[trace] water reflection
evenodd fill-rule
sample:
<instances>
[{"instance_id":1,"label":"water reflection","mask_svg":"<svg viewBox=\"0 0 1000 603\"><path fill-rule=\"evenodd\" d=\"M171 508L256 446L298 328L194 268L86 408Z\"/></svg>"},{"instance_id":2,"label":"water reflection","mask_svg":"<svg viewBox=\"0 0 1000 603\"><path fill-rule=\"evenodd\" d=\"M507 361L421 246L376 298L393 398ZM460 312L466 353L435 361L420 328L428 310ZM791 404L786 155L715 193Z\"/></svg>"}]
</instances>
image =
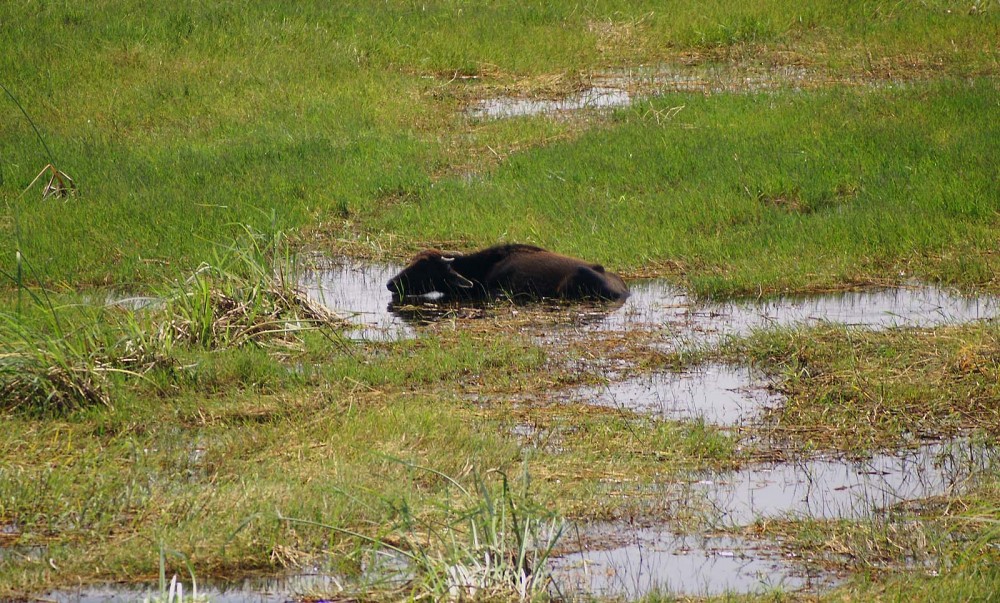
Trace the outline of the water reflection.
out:
<instances>
[{"instance_id":1,"label":"water reflection","mask_svg":"<svg viewBox=\"0 0 1000 603\"><path fill-rule=\"evenodd\" d=\"M960 323L996 317L1000 311L1000 302L996 298L965 296L953 290L928 285L896 288L885 288L823 294L788 296L755 300L737 300L725 302L697 302L680 289L660 279L649 279L630 282L632 293L621 312L610 316L601 326L605 329L622 330L637 328L669 328L676 337L695 343L710 343L725 335L746 335L753 330L777 326L812 325L827 323L876 329L904 326L923 327Z\"/></svg>"},{"instance_id":2,"label":"water reflection","mask_svg":"<svg viewBox=\"0 0 1000 603\"><path fill-rule=\"evenodd\" d=\"M620 304L562 303L547 300L531 306L546 311L572 313L575 324L598 330L623 332L633 329L666 329L676 341L694 343L713 343L726 334L745 335L755 329L782 326L828 323L877 329L901 326L925 327L992 318L1000 314L1000 303L996 298L964 296L953 290L934 286L887 288L826 294L789 296L757 300L746 299L723 302L699 302L662 278L630 281L632 295ZM449 300L440 296L395 301L384 284L402 268L398 265L348 262L323 269L306 271L299 283L309 297L345 316L357 327L350 335L358 339L391 340L416 336L415 327L447 318L480 318L488 315L499 306L490 303Z\"/></svg>"},{"instance_id":3,"label":"water reflection","mask_svg":"<svg viewBox=\"0 0 1000 603\"><path fill-rule=\"evenodd\" d=\"M845 85L876 87L903 86L904 82L870 77L844 76L834 78L814 69L797 66L757 66L743 65L736 68L726 65L664 65L658 67L610 71L594 75L589 82L590 86L578 92L554 99L542 99L508 96L480 100L467 109L468 116L478 119L499 119L537 115L549 115L589 109L595 110L625 107L646 97L653 97L671 93L699 93L703 94L734 93L765 93L781 90L793 91ZM682 108L672 110L650 111L650 118L660 123L673 118Z\"/></svg>"},{"instance_id":4,"label":"water reflection","mask_svg":"<svg viewBox=\"0 0 1000 603\"><path fill-rule=\"evenodd\" d=\"M310 299L317 301L347 319L355 328L346 334L351 338L379 341L389 341L413 337L415 332L408 322L398 315L387 310L393 297L384 285L388 280L402 269L401 265L368 263L346 260L339 264L319 269L306 271L299 281L299 285Z\"/></svg>"},{"instance_id":5,"label":"water reflection","mask_svg":"<svg viewBox=\"0 0 1000 603\"><path fill-rule=\"evenodd\" d=\"M832 576L817 572L805 572L802 567L783 557L772 544L751 542L732 537L675 534L663 528L640 528L613 524L580 527L584 535L580 550L553 560L553 573L558 582L570 591L584 592L598 596L634 600L655 591L677 595L715 595L727 592L756 593L778 589L797 590L820 583L825 585L833 582ZM573 539L572 530L568 538Z\"/></svg>"},{"instance_id":6,"label":"water reflection","mask_svg":"<svg viewBox=\"0 0 1000 603\"><path fill-rule=\"evenodd\" d=\"M588 403L649 414L655 417L670 420L700 419L721 426L738 426L754 421L764 408L777 406L781 401L768 391L767 382L762 374L749 368L719 365L709 365L685 372L659 372L647 375L642 375L596 387L581 388L569 393L573 398L581 398Z\"/></svg>"},{"instance_id":7,"label":"water reflection","mask_svg":"<svg viewBox=\"0 0 1000 603\"><path fill-rule=\"evenodd\" d=\"M482 119L494 119L572 111L584 109L606 109L627 106L632 102L632 95L626 90L619 87L603 86L595 86L576 94L557 100L504 97L482 100L470 109L470 116Z\"/></svg>"},{"instance_id":8,"label":"water reflection","mask_svg":"<svg viewBox=\"0 0 1000 603\"><path fill-rule=\"evenodd\" d=\"M970 485L970 481L1000 459L997 448L974 444L965 438L952 441L926 443L916 449L880 454L861 461L822 457L796 462L774 463L750 467L740 471L706 475L694 485L696 489L702 491L714 509L709 515L725 525L745 525L758 519L785 516L848 519L864 518L903 502L960 492Z\"/></svg>"},{"instance_id":9,"label":"water reflection","mask_svg":"<svg viewBox=\"0 0 1000 603\"><path fill-rule=\"evenodd\" d=\"M331 575L319 573L266 578L251 578L239 581L199 583L197 587L198 600L216 603L282 603L299 600L314 593L334 593L340 590L340 582ZM158 585L134 585L106 584L54 591L45 594L38 600L57 603L132 603L139 601L166 600L166 592L161 592ZM185 601L194 594L190 577L185 581L177 577L183 584Z\"/></svg>"}]
</instances>

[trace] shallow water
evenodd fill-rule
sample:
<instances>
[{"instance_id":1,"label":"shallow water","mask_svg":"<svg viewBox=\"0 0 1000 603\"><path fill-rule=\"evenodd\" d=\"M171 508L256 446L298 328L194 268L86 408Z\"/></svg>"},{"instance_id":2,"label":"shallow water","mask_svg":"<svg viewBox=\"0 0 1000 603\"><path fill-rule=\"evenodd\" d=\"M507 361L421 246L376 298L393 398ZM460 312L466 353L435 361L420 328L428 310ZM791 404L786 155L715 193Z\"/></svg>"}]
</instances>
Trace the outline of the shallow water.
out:
<instances>
[{"instance_id":1,"label":"shallow water","mask_svg":"<svg viewBox=\"0 0 1000 603\"><path fill-rule=\"evenodd\" d=\"M730 537L678 535L664 529L611 525L583 527L587 540L596 541L593 545L584 543L581 550L553 560L553 574L561 587L570 591L633 600L653 591L682 595L715 595L727 592L754 593L777 589L798 590L808 586L833 583L834 577L816 572L809 574L767 543L755 543ZM571 532L566 538L572 542L574 536Z\"/></svg>"},{"instance_id":2,"label":"shallow water","mask_svg":"<svg viewBox=\"0 0 1000 603\"><path fill-rule=\"evenodd\" d=\"M661 372L639 376L597 387L580 388L569 393L571 397L592 404L617 408L648 414L661 419L674 420L702 419L709 423L722 426L737 426L753 422L764 408L777 406L781 400L768 392L764 376L748 368L719 365L709 365L681 373Z\"/></svg>"},{"instance_id":3,"label":"shallow water","mask_svg":"<svg viewBox=\"0 0 1000 603\"><path fill-rule=\"evenodd\" d=\"M540 99L506 96L481 100L469 107L468 116L479 119L499 119L535 115L549 115L586 109L607 109L627 106L640 99L678 92L692 92L704 94L733 93L763 93L780 90L803 90L835 85L863 85L871 87L902 86L903 82L870 78L833 78L814 70L797 66L748 66L737 69L721 66L663 66L652 68L611 71L596 75L590 79L590 86L579 92L555 99ZM659 120L673 118L669 112L651 112L653 118Z\"/></svg>"},{"instance_id":4,"label":"shallow water","mask_svg":"<svg viewBox=\"0 0 1000 603\"><path fill-rule=\"evenodd\" d=\"M212 583L205 585L199 584L197 591L199 599L220 603L254 602L259 603L282 603L296 600L311 593L337 592L339 583L332 577L324 574L304 574L277 578L256 578L222 584ZM53 591L45 594L40 600L61 603L132 603L162 596L165 601L166 592L161 593L159 585L126 585L108 584ZM190 577L183 579L178 575L178 580L183 584L185 600L193 594Z\"/></svg>"},{"instance_id":5,"label":"shallow water","mask_svg":"<svg viewBox=\"0 0 1000 603\"><path fill-rule=\"evenodd\" d=\"M584 109L606 109L627 106L632 102L632 95L626 90L619 87L595 86L576 94L555 100L541 100L511 97L504 97L481 100L469 110L473 118L494 119L572 111Z\"/></svg>"},{"instance_id":6,"label":"shallow water","mask_svg":"<svg viewBox=\"0 0 1000 603\"><path fill-rule=\"evenodd\" d=\"M345 318L356 328L347 334L352 338L381 341L396 340L415 336L415 330L402 317L387 310L393 297L386 287L386 283L403 268L399 265L367 263L352 261L345 262L319 270L306 271L299 281L299 285L310 299L317 301Z\"/></svg>"},{"instance_id":7,"label":"shallow water","mask_svg":"<svg viewBox=\"0 0 1000 603\"><path fill-rule=\"evenodd\" d=\"M706 475L694 484L695 490L703 493L711 507L708 518L727 526L748 524L758 519L789 516L798 517L849 519L866 518L900 503L953 493L968 486L979 472L1000 460L998 448L972 444L967 440L960 439L953 441L929 442L911 450L876 455L869 459L860 461L823 457L797 462L771 463L752 466L740 471Z\"/></svg>"},{"instance_id":8,"label":"shallow water","mask_svg":"<svg viewBox=\"0 0 1000 603\"><path fill-rule=\"evenodd\" d=\"M975 297L963 295L954 290L928 285L770 298L758 300L738 300L727 302L696 302L680 289L660 279L648 279L629 282L632 294L619 311L608 315L597 327L610 330L626 330L632 328L667 328L676 338L693 343L711 343L726 335L745 335L754 330L778 326L833 324L879 329L894 327L926 327L993 318L1000 315L1000 300L986 296Z\"/></svg>"},{"instance_id":9,"label":"shallow water","mask_svg":"<svg viewBox=\"0 0 1000 603\"><path fill-rule=\"evenodd\" d=\"M691 485L668 495L695 506L701 496L709 503L706 519L720 527L747 525L758 519L793 516L858 519L873 517L898 504L963 490L988 464L1000 462L998 450L961 440L928 443L913 450L877 455L863 462L825 457L797 463L774 463L754 466L740 471L706 475ZM553 560L554 574L562 586L602 596L635 599L655 589L677 595L712 595L727 592L755 593L775 589L790 590L826 588L836 582L837 577L782 554L772 543L748 541L736 537L674 533L668 525L651 528L616 524L602 524L569 530L560 545L573 551Z\"/></svg>"},{"instance_id":10,"label":"shallow water","mask_svg":"<svg viewBox=\"0 0 1000 603\"><path fill-rule=\"evenodd\" d=\"M639 328L665 328L674 339L692 343L711 343L728 334L745 335L755 329L802 324L830 323L879 329L900 326L924 327L986 319L1000 315L1000 300L987 296L971 297L950 289L927 285L762 299L745 299L726 302L697 302L682 290L662 279L643 279L630 281L631 295L621 306L605 305L583 314L580 323L588 329L622 331ZM384 285L402 266L392 264L346 262L325 269L307 271L298 282L308 296L347 318L358 328L351 335L359 339L390 340L416 336L415 325L433 321L443 316L479 316L489 311L489 306L432 305L389 308L393 297Z\"/></svg>"},{"instance_id":11,"label":"shallow water","mask_svg":"<svg viewBox=\"0 0 1000 603\"><path fill-rule=\"evenodd\" d=\"M799 515L821 518L865 518L899 503L944 494L968 485L978 470L1000 460L997 449L974 445L965 440L929 443L911 451L878 455L866 461L821 458L799 463L778 463L754 466L741 471L707 475L690 486L691 494L703 496L714 510L708 517L723 525L746 525L757 519ZM785 557L772 543L748 541L734 537L676 534L667 527L641 527L619 524L599 524L567 530L559 544L564 553L552 560L551 567L561 593L588 592L596 595L634 599L655 589L675 594L709 595L727 592L762 592L778 588L788 590L825 588L836 581L836 576L803 566L802 560ZM341 591L341 582L331 574L318 572L204 585L198 591L214 601L243 601L274 602L294 600L312 594L329 594ZM133 601L160 594L156 586L106 585L49 592L43 599L67 603L87 603Z\"/></svg>"}]
</instances>

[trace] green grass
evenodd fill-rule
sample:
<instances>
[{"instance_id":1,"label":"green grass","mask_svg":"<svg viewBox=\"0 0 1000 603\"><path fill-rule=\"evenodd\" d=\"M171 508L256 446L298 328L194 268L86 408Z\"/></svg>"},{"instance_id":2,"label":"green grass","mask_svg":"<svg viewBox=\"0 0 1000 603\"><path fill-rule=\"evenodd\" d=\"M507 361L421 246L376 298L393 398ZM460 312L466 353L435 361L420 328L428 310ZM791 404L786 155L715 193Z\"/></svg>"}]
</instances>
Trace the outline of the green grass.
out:
<instances>
[{"instance_id":1,"label":"green grass","mask_svg":"<svg viewBox=\"0 0 1000 603\"><path fill-rule=\"evenodd\" d=\"M39 203L35 191L18 196L49 158L12 102L0 136L0 196L10 208L0 230L0 246L20 246L50 281L60 285L107 284L134 289L199 265L214 244L229 239L242 225L306 229L333 247L366 248L368 239L398 255L426 242L441 240L478 244L517 237L573 251L589 251L618 267L650 268L661 261L683 261L700 290L749 289L754 278L782 287L781 272L753 273L729 256L724 240L749 236L762 241L785 241L789 231L820 230L861 240L865 254L831 268L824 259L843 250L826 238L814 243L813 264L825 281L843 277L858 259L877 263L867 273L945 249L965 256L970 250L947 248L966 234L950 220L872 228L862 216L828 216L840 203L878 213L903 201L938 215L995 200L988 157L995 155L995 86L989 79L966 91L963 84L911 91L735 99L672 98L657 104L687 106L670 127L620 123L593 138L520 157L476 185L441 177L476 156L539 145L551 135L576 137L581 127L549 126L528 119L520 127L470 128L459 112L464 101L500 88L532 89L534 80L559 81L557 89L576 86L577 74L676 60L802 62L836 73L969 76L996 74L999 9L985 2L976 15L953 3L878 4L793 4L647 6L609 2L547 6L512 3L390 3L366 6L211 3L133 10L128 2L107 2L84 10L71 4L24 2L2 8L5 82L37 124L59 167L80 185L79 199ZM473 230L440 205L470 201L477 207L501 209ZM823 211L800 228L798 216L778 217L783 205ZM420 199L421 217L390 205L401 192ZM583 214L570 231L551 232L560 211ZM623 249L613 243L636 225L646 231ZM955 126L955 140L933 137ZM477 80L453 80L454 73L479 75ZM927 240L931 227L952 233ZM694 221L710 211L723 209L715 219ZM777 208L756 208L760 201L776 200ZM925 268L926 272L949 274L950 268ZM973 248L973 268L984 269Z\"/></svg>"},{"instance_id":2,"label":"green grass","mask_svg":"<svg viewBox=\"0 0 1000 603\"><path fill-rule=\"evenodd\" d=\"M521 497L539 517L686 522L697 510L662 493L706 470L726 471L751 461L758 432L738 434L698 422L660 422L551 395L580 384L695 359L751 360L778 374L789 401L776 417L790 449L858 452L884 449L916 436L996 432L997 334L993 323L869 334L826 328L759 334L719 349L663 355L653 334L579 340L572 312L502 307L482 318L458 318L424 329L416 340L382 344L346 342L335 323L308 313L292 287L298 250L398 259L425 245L468 248L504 241L530 242L592 259L627 273L667 275L701 294L767 293L924 279L996 291L1000 138L1000 7L994 1L856 2L591 2L165 3L28 1L0 5L0 81L18 101L0 97L0 387L4 436L0 442L0 597L24 597L60 585L112 580L153 583L161 573L231 578L326 558L346 575L358 572L374 538L397 543L433 525L454 541L508 519L476 505L500 499L476 476L528 473ZM947 566L937 578L856 565L851 582L824 598L864 600L974 599L995 590L996 485L991 476L977 492L949 498L925 516ZM465 113L478 100L502 95L556 99L586 87L595 75L641 67L691 74L770 74L776 90L663 95L617 111L485 121ZM838 538L865 560L894 549L891 525L798 523L782 532L800 553ZM76 195L42 198L42 183L27 187L48 162L74 179ZM135 312L99 303L122 291L160 296L166 303ZM429 592L442 593L441 565L429 564ZM567 341L541 344L534 335L573 330ZM513 433L527 425L538 433L530 445ZM45 560L17 552L37 545Z\"/></svg>"},{"instance_id":3,"label":"green grass","mask_svg":"<svg viewBox=\"0 0 1000 603\"><path fill-rule=\"evenodd\" d=\"M897 278L898 273L967 284L994 284L991 249L997 237L998 189L995 156L1000 156L998 121L985 116L1000 116L996 83L982 80L973 83L951 82L879 91L782 92L777 94L724 96L670 95L654 102L653 109L684 108L662 126L644 118L645 106L618 112L612 127L519 155L474 182L442 181L430 192L372 217L378 228L429 241L459 238L477 246L487 244L500 232L508 240L533 242L628 269L674 262L697 292L725 293L808 288Z\"/></svg>"}]
</instances>

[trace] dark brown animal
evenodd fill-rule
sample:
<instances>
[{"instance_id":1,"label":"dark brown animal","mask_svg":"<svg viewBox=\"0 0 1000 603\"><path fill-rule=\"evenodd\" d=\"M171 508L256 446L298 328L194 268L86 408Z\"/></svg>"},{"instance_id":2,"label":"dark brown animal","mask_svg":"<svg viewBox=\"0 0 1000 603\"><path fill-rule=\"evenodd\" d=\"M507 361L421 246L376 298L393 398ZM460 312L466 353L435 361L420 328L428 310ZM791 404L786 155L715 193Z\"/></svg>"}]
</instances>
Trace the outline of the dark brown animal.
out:
<instances>
[{"instance_id":1,"label":"dark brown animal","mask_svg":"<svg viewBox=\"0 0 1000 603\"><path fill-rule=\"evenodd\" d=\"M577 299L593 298L620 301L628 296L629 290L619 275L607 271L600 265L558 254L533 246L517 244L506 244L488 248L468 255L431 250L421 252L412 259L409 265L387 283L387 288L399 297L439 292L448 296L468 299L505 295L515 298L554 298Z\"/></svg>"}]
</instances>

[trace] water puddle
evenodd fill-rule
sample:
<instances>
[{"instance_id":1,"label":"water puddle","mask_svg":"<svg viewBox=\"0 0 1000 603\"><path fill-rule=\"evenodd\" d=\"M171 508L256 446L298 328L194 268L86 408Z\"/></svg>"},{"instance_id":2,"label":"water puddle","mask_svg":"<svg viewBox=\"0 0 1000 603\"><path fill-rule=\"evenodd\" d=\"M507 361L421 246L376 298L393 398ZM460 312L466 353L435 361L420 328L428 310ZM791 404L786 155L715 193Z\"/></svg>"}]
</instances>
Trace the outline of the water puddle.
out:
<instances>
[{"instance_id":1,"label":"water puddle","mask_svg":"<svg viewBox=\"0 0 1000 603\"><path fill-rule=\"evenodd\" d=\"M595 405L625 409L668 420L701 420L720 426L733 427L753 422L764 408L777 406L780 402L768 391L766 379L757 371L747 368L719 365L707 365L683 373L661 372L639 376L601 386L576 389L569 395Z\"/></svg>"},{"instance_id":2,"label":"water puddle","mask_svg":"<svg viewBox=\"0 0 1000 603\"><path fill-rule=\"evenodd\" d=\"M609 305L581 314L580 325L593 330L624 331L635 329L668 329L676 339L693 343L711 343L726 335L743 335L760 328L828 323L879 329L899 326L926 327L993 318L1000 314L1000 300L990 297L970 297L946 288L920 285L905 287L722 302L698 302L681 290L663 279L643 279L630 281L631 295L621 306ZM350 320L357 328L350 335L358 339L391 340L416 336L415 325L436 321L443 317L478 318L490 312L490 305L419 304L389 307L393 297L384 285L402 266L345 261L337 266L304 272L299 284L309 297Z\"/></svg>"},{"instance_id":3,"label":"water puddle","mask_svg":"<svg viewBox=\"0 0 1000 603\"><path fill-rule=\"evenodd\" d=\"M691 343L712 343L727 335L745 335L754 330L780 326L831 324L878 329L897 327L927 327L993 318L1000 314L1000 300L992 297L975 297L963 295L954 290L928 285L770 298L758 300L738 300L727 302L697 302L680 289L662 280L650 279L630 282L632 293L620 311L609 315L597 326L607 330L625 330L639 328L668 328L676 338Z\"/></svg>"},{"instance_id":4,"label":"water puddle","mask_svg":"<svg viewBox=\"0 0 1000 603\"><path fill-rule=\"evenodd\" d=\"M498 119L537 115L551 115L587 109L599 110L625 107L640 99L678 92L708 94L731 93L753 94L784 90L797 91L834 86L858 86L881 87L904 84L904 82L866 77L832 77L816 70L798 66L743 66L736 68L727 65L705 66L674 65L655 68L612 71L595 75L589 81L589 86L579 92L556 99L542 99L512 96L506 96L480 100L468 108L468 116L478 119ZM658 119L670 119L672 112L663 112L653 115Z\"/></svg>"},{"instance_id":5,"label":"water puddle","mask_svg":"<svg viewBox=\"0 0 1000 603\"><path fill-rule=\"evenodd\" d=\"M917 448L890 454L879 454L861 461L822 457L809 460L758 465L739 471L706 476L694 484L695 490L703 492L711 507L710 517L725 526L746 525L758 519L790 516L833 519L856 519L869 517L901 503L955 493L965 489L978 475L1000 459L998 448L972 444L967 438L958 440L928 443Z\"/></svg>"},{"instance_id":6,"label":"water puddle","mask_svg":"<svg viewBox=\"0 0 1000 603\"><path fill-rule=\"evenodd\" d=\"M633 101L631 93L620 87L594 86L574 95L555 100L506 97L482 100L470 109L470 116L482 119L496 119L574 111L585 109L608 109L627 106Z\"/></svg>"},{"instance_id":7,"label":"water puddle","mask_svg":"<svg viewBox=\"0 0 1000 603\"><path fill-rule=\"evenodd\" d=\"M9 560L13 560L24 561L22 560L38 561L42 560L47 551L46 547L40 546L33 546L15 545L13 546L0 546L0 563Z\"/></svg>"},{"instance_id":8,"label":"water puddle","mask_svg":"<svg viewBox=\"0 0 1000 603\"><path fill-rule=\"evenodd\" d=\"M865 461L822 458L800 462L759 465L740 471L707 476L693 484L690 492L672 492L687 505L696 505L699 494L709 502L709 519L721 527L745 526L759 519L801 516L852 519L872 517L900 504L963 491L989 466L1000 461L998 449L974 444L964 438L948 442L931 442L913 450L877 455ZM558 583L572 591L632 600L654 591L681 596L710 596L728 592L751 593L825 589L837 582L838 577L782 552L774 543L749 540L730 535L677 533L668 526L640 527L617 524L601 524L568 530L560 545L570 550L553 560L553 571Z\"/></svg>"},{"instance_id":9,"label":"water puddle","mask_svg":"<svg viewBox=\"0 0 1000 603\"><path fill-rule=\"evenodd\" d=\"M412 326L400 315L388 311L388 306L392 298L391 293L386 288L386 283L403 268L399 265L364 263L345 260L340 264L322 269L306 271L299 281L299 285L310 299L318 302L347 319L356 329L347 333L351 338L379 341L389 341L413 337L415 333Z\"/></svg>"},{"instance_id":10,"label":"water puddle","mask_svg":"<svg viewBox=\"0 0 1000 603\"><path fill-rule=\"evenodd\" d=\"M194 585L189 574L174 576L183 589L184 600L210 601L214 603L254 602L259 603L290 603L296 601L353 601L357 599L349 594L397 588L410 579L405 564L396 553L380 551L362 563L360 575L349 578L326 567L314 566L289 574L256 576L233 580L221 579L201 580L197 582L197 599L193 599ZM136 584L124 584L108 583L51 591L35 600L62 603L122 603L140 601L168 601L169 577L167 588L162 590L158 583Z\"/></svg>"},{"instance_id":11,"label":"water puddle","mask_svg":"<svg viewBox=\"0 0 1000 603\"><path fill-rule=\"evenodd\" d=\"M259 603L283 603L301 599L312 593L335 592L340 590L339 582L331 576L322 574L306 574L277 578L255 578L222 584L218 583L197 584L197 600L218 603L254 602ZM131 585L107 584L54 591L39 597L39 601L58 603L133 603L137 601L167 600L166 588L162 593L158 585ZM184 601L194 594L189 576L186 580L177 577L183 585Z\"/></svg>"},{"instance_id":12,"label":"water puddle","mask_svg":"<svg viewBox=\"0 0 1000 603\"><path fill-rule=\"evenodd\" d=\"M783 554L771 543L753 542L726 536L700 536L677 534L658 528L637 528L613 525L584 527L585 538L576 552L554 559L553 572L557 582L571 592L582 592L603 597L634 600L653 592L693 596L711 596L728 592L760 593L778 590L793 591L831 585L835 577L815 570L809 571Z\"/></svg>"}]
</instances>

